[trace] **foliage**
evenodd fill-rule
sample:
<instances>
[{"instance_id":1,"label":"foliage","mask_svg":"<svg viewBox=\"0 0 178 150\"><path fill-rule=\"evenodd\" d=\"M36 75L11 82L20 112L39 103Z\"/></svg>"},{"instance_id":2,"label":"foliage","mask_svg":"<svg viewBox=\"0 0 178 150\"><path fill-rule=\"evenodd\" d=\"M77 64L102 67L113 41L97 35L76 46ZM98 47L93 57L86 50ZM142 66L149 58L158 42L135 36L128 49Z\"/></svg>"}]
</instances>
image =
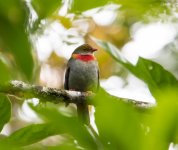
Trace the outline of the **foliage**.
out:
<instances>
[{"instance_id":1,"label":"foliage","mask_svg":"<svg viewBox=\"0 0 178 150\"><path fill-rule=\"evenodd\" d=\"M11 1L13 0L9 0L4 2L2 0L0 3L1 10L0 13L1 22L0 20L0 35L1 43L0 47L2 52L5 54L1 54L3 58L3 55L7 55L6 53L10 53L9 55L12 55L13 59L13 62L17 64L16 68L17 68L25 75L26 79L30 80L32 77L33 69L33 65L34 65L32 56L31 51L31 47L26 30L25 24L27 20L27 12L22 4L19 0Z\"/></svg>"},{"instance_id":2,"label":"foliage","mask_svg":"<svg viewBox=\"0 0 178 150\"><path fill-rule=\"evenodd\" d=\"M0 94L0 100L1 98L0 105L1 110L0 115L1 119L0 124L0 130L2 130L3 126L10 120L11 114L11 104L8 98L6 98L8 97L2 94Z\"/></svg>"},{"instance_id":3,"label":"foliage","mask_svg":"<svg viewBox=\"0 0 178 150\"><path fill-rule=\"evenodd\" d=\"M175 76L164 68L163 66L151 60L140 57L136 65L131 64L121 54L119 49L108 41L92 38L97 44L109 54L117 62L137 77L145 82L148 86L151 93L155 98L158 105L150 110L140 111L134 107L121 101L117 101L102 89L98 92L95 98L96 104L94 117L97 128L98 134L89 126L82 124L74 114L66 113L57 105L48 103L44 106L34 106L30 104L31 109L41 118L41 123L28 125L24 127L21 127L7 136L0 137L0 148L5 149L47 149L51 150L64 149L103 149L142 150L148 150L153 149L160 150L164 150L168 149L171 142L176 144L178 141L177 133L178 113L178 93L177 95L178 82ZM26 23L30 20L29 8L26 6L27 2L19 0L8 0L4 1L0 0L0 68L1 72L0 79L0 84L5 84L8 80L17 78L31 80L35 75L33 74L36 63L34 61L36 52L32 51L33 41L29 41L33 31L27 30L30 24ZM124 16L129 18L125 23L129 29L131 24L144 18L144 15L151 15L150 10L156 10L158 16L163 11L170 11L169 5L164 0L134 0L131 2L128 0L121 1L117 0L84 0L73 0L73 2L68 4L68 12L73 14L76 18L82 18L83 12L98 7L106 6L112 4L121 5L121 10L128 15ZM31 0L30 4L36 12L38 17L36 21L32 23L33 28L36 28L36 34L44 27L41 20L55 21L56 12L64 5L62 0L46 0L42 1L38 0ZM6 95L0 93L0 129L2 130L6 123L10 122L12 108L9 100ZM67 140L63 141L58 141L56 145L44 145L40 142L45 139L57 135L64 136ZM64 27L70 28L75 20L70 19L65 16L59 16L60 20ZM14 104L12 99L12 104Z\"/></svg>"},{"instance_id":4,"label":"foliage","mask_svg":"<svg viewBox=\"0 0 178 150\"><path fill-rule=\"evenodd\" d=\"M145 82L148 86L153 95L158 92L164 90L169 87L172 88L177 88L178 84L178 79L177 81L176 77L166 70L160 65L150 60L145 59L140 57L138 60L136 65L134 65L128 62L120 52L119 54L119 50L110 43L102 41L95 39L96 43L97 43L109 53L115 60L121 64L136 76Z\"/></svg>"}]
</instances>

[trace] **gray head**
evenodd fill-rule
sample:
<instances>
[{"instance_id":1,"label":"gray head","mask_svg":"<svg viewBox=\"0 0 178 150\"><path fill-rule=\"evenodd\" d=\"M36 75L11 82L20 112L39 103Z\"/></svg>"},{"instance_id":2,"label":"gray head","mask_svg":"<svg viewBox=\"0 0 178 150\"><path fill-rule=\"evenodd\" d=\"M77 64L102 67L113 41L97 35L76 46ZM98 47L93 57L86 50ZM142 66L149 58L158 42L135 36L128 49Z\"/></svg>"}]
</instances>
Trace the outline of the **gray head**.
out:
<instances>
[{"instance_id":1,"label":"gray head","mask_svg":"<svg viewBox=\"0 0 178 150\"><path fill-rule=\"evenodd\" d=\"M96 51L97 49L96 48L92 48L89 44L84 44L78 47L74 50L73 54L85 54L83 55L87 54L90 54Z\"/></svg>"}]
</instances>

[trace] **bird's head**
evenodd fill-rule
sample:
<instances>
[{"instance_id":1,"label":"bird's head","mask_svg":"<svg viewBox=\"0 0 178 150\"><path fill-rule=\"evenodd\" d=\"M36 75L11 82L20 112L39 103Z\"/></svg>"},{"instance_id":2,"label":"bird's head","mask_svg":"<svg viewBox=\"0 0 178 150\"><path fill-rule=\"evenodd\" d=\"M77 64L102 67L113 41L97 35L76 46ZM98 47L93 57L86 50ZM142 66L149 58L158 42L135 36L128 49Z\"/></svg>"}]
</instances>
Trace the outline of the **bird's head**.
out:
<instances>
[{"instance_id":1,"label":"bird's head","mask_svg":"<svg viewBox=\"0 0 178 150\"><path fill-rule=\"evenodd\" d=\"M78 47L74 50L73 54L87 55L89 55L94 54L92 53L98 50L92 47L88 44L84 44Z\"/></svg>"}]
</instances>

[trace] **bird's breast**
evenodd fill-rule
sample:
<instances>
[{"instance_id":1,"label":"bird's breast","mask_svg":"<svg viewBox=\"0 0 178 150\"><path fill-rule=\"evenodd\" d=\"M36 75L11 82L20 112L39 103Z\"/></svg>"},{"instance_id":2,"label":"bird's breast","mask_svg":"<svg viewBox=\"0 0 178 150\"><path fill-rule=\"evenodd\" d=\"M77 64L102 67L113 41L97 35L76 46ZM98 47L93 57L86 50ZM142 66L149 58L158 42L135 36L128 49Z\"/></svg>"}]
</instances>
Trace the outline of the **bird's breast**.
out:
<instances>
[{"instance_id":1,"label":"bird's breast","mask_svg":"<svg viewBox=\"0 0 178 150\"><path fill-rule=\"evenodd\" d=\"M70 66L69 83L69 89L80 91L95 91L96 87L97 89L98 79L98 65L96 61L92 61L86 62L78 60L74 60L71 64Z\"/></svg>"}]
</instances>

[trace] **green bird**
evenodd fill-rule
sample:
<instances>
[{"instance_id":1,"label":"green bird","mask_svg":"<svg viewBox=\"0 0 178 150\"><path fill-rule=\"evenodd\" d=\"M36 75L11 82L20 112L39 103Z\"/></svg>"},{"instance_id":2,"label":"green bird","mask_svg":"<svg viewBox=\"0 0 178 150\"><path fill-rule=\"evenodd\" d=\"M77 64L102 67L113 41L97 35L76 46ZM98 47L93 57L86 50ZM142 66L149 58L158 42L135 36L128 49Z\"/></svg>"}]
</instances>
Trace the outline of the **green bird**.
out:
<instances>
[{"instance_id":1,"label":"green bird","mask_svg":"<svg viewBox=\"0 0 178 150\"><path fill-rule=\"evenodd\" d=\"M68 62L66 71L65 76L65 80L64 87L66 90L70 90L84 92L90 91L95 92L98 90L99 86L99 72L98 63L94 55L94 52L98 50L94 48L87 44L83 44L75 49L71 56L71 57ZM79 118L85 123L88 124L90 123L89 117L89 113L88 106L87 106L83 103L81 104L77 104L77 110Z\"/></svg>"}]
</instances>

